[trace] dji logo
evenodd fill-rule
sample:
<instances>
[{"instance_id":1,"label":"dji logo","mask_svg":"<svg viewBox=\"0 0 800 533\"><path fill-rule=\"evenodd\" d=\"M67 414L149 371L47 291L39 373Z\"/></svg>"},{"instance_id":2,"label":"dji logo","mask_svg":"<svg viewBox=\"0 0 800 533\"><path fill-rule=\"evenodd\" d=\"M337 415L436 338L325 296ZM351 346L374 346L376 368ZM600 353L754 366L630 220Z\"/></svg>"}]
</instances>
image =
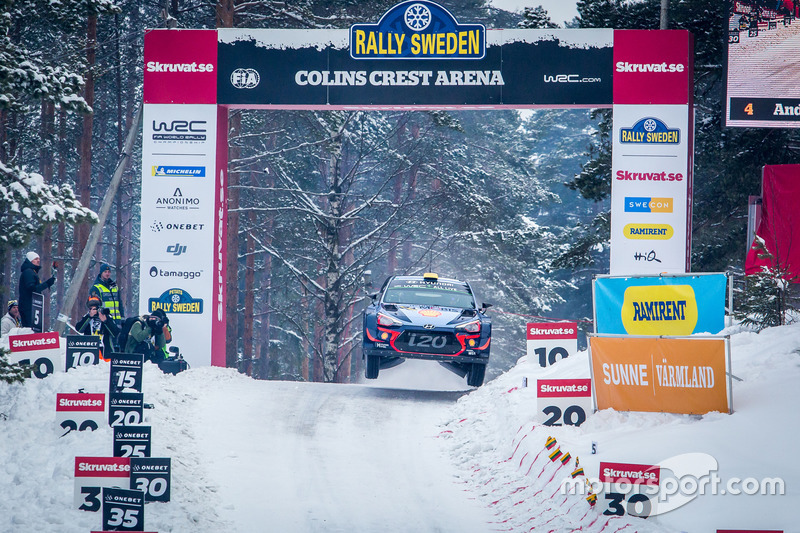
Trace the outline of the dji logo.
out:
<instances>
[{"instance_id":1,"label":"dji logo","mask_svg":"<svg viewBox=\"0 0 800 533\"><path fill-rule=\"evenodd\" d=\"M171 254L177 256L181 255L182 254L187 251L187 246L182 246L178 243L174 244L176 245L171 245L167 247L166 251Z\"/></svg>"}]
</instances>

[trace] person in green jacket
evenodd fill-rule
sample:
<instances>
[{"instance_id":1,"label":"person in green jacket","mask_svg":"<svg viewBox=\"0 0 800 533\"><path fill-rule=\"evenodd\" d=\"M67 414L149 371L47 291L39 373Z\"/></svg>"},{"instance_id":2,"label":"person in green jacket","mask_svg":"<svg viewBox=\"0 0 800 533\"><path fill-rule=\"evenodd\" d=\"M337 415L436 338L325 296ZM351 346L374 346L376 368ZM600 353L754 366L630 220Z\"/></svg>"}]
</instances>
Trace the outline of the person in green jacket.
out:
<instances>
[{"instance_id":1,"label":"person in green jacket","mask_svg":"<svg viewBox=\"0 0 800 533\"><path fill-rule=\"evenodd\" d=\"M163 360L167 341L165 332L168 328L169 320L163 310L157 309L149 315L145 314L132 324L128 336L124 352L127 353L141 353L145 355L145 361L149 360L155 363Z\"/></svg>"}]
</instances>

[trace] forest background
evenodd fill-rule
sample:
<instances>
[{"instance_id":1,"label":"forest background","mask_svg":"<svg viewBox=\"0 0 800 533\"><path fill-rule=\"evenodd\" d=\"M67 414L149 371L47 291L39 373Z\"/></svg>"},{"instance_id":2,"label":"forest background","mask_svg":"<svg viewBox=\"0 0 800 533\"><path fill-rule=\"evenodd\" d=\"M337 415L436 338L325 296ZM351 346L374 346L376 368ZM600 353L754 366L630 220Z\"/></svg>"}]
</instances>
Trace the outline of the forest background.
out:
<instances>
[{"instance_id":1,"label":"forest background","mask_svg":"<svg viewBox=\"0 0 800 533\"><path fill-rule=\"evenodd\" d=\"M525 351L525 322L556 319L578 320L584 330L591 329L591 276L607 273L611 175L610 110L571 110L426 112L264 111L234 110L230 117L230 153L227 364L257 378L349 382L361 375L361 311L388 275L430 272L471 281L481 301L491 302L495 333L489 378L509 368ZM377 20L396 1L302 0L285 2L253 0L0 0L0 302L16 297L18 270L27 249L37 250L44 259L41 279L49 277L52 258L65 264L50 297L49 324L52 328L74 271L122 151L125 135L142 97L143 37L145 28L348 28L352 23ZM762 165L798 163L800 135L796 130L725 129L722 124L726 27L725 2L701 0L670 1L668 28L691 30L695 40L695 100L696 120L692 272L728 272L740 280L746 254L747 196L759 194ZM111 264L129 316L138 308L141 148L139 140L93 258L92 267L80 293L85 295L100 263ZM661 0L578 0L578 16L565 26L580 28L659 29ZM461 22L480 21L490 28L557 27L540 6L516 14L494 8L487 0L439 1ZM73 310L73 322L84 313L81 297Z\"/></svg>"}]
</instances>

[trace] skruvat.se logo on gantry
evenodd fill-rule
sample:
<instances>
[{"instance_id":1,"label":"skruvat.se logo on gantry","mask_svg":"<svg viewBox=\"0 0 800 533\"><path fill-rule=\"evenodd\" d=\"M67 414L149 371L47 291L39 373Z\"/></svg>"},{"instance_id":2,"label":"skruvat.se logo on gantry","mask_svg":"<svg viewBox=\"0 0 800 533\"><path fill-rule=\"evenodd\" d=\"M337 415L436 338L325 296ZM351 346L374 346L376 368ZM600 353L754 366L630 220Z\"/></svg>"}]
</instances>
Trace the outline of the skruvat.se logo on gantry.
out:
<instances>
[{"instance_id":1,"label":"skruvat.se logo on gantry","mask_svg":"<svg viewBox=\"0 0 800 533\"><path fill-rule=\"evenodd\" d=\"M397 5L388 10L377 24L354 24L350 30L350 56L355 59L482 59L485 54L485 27L480 24L459 24L450 12L436 3L423 0L411 0Z\"/></svg>"},{"instance_id":2,"label":"skruvat.se logo on gantry","mask_svg":"<svg viewBox=\"0 0 800 533\"><path fill-rule=\"evenodd\" d=\"M198 298L194 298L185 290L178 288L173 288L165 291L157 298L150 298L148 301L148 312L152 312L158 309L162 309L165 313L186 314L202 314L203 310L203 300Z\"/></svg>"},{"instance_id":3,"label":"skruvat.se logo on gantry","mask_svg":"<svg viewBox=\"0 0 800 533\"><path fill-rule=\"evenodd\" d=\"M664 122L657 118L649 117L638 120L631 128L620 128L620 141L622 144L635 145L680 145L680 130L676 128L669 128Z\"/></svg>"}]
</instances>

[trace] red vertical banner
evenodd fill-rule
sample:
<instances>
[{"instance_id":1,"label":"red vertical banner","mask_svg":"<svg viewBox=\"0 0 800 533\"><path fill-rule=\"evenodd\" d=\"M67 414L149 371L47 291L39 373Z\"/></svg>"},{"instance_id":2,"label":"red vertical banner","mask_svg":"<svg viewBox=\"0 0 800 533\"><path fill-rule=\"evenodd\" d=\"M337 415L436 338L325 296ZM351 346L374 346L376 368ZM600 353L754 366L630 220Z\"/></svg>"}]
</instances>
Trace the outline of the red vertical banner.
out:
<instances>
[{"instance_id":1,"label":"red vertical banner","mask_svg":"<svg viewBox=\"0 0 800 533\"><path fill-rule=\"evenodd\" d=\"M217 106L217 124L215 186L215 223L213 295L211 362L212 366L226 367L226 311L227 249L227 183L228 161L228 108L224 106Z\"/></svg>"}]
</instances>

